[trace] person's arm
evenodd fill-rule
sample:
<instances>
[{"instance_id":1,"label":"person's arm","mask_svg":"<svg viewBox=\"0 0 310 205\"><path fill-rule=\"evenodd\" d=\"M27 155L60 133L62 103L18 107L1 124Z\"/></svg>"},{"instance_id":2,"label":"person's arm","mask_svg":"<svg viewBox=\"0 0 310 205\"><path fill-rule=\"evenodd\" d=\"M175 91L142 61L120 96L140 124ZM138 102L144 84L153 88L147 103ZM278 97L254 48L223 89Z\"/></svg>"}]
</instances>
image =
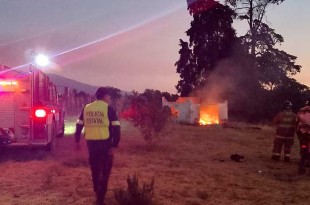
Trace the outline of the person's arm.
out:
<instances>
[{"instance_id":1,"label":"person's arm","mask_svg":"<svg viewBox=\"0 0 310 205\"><path fill-rule=\"evenodd\" d=\"M113 147L115 148L118 147L118 143L119 145L121 135L120 130L120 124L119 120L115 111L112 107L109 106L108 109L108 115L110 123L110 125L109 129L110 135L112 146Z\"/></svg>"},{"instance_id":2,"label":"person's arm","mask_svg":"<svg viewBox=\"0 0 310 205\"><path fill-rule=\"evenodd\" d=\"M76 124L75 139L75 140L78 144L80 142L81 134L82 130L84 126L84 120L83 122L84 115L83 117L84 107L83 109L78 120Z\"/></svg>"},{"instance_id":3,"label":"person's arm","mask_svg":"<svg viewBox=\"0 0 310 205\"><path fill-rule=\"evenodd\" d=\"M278 113L273 119L273 124L276 125L277 125L282 118L282 112Z\"/></svg>"}]
</instances>

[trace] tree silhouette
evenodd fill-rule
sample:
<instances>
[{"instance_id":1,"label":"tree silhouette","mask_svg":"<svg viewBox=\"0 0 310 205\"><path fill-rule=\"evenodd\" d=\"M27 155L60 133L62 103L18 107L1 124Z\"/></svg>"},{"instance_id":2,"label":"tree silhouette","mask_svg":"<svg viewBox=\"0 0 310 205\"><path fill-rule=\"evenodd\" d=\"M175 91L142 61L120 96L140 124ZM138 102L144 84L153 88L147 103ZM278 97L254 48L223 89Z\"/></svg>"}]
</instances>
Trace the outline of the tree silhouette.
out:
<instances>
[{"instance_id":1,"label":"tree silhouette","mask_svg":"<svg viewBox=\"0 0 310 205\"><path fill-rule=\"evenodd\" d=\"M250 40L248 46L249 52L251 55L254 60L255 58L256 52L255 48L256 48L257 37L258 31L260 28L262 24L263 19L265 16L267 7L274 4L279 4L283 2L285 0L225 0L226 3L234 7L236 12L237 12L239 19L244 20L246 20L249 26L249 30L246 34L250 36Z\"/></svg>"},{"instance_id":2,"label":"tree silhouette","mask_svg":"<svg viewBox=\"0 0 310 205\"><path fill-rule=\"evenodd\" d=\"M195 79L197 67L194 61L192 52L187 42L184 42L181 38L180 40L180 44L181 48L179 52L180 56L180 59L174 64L177 68L177 73L179 73L181 78L176 86L177 91L179 92L182 97L184 96L188 96L195 86L197 86L196 81L196 77Z\"/></svg>"},{"instance_id":3,"label":"tree silhouette","mask_svg":"<svg viewBox=\"0 0 310 205\"><path fill-rule=\"evenodd\" d=\"M221 59L225 59L231 55L233 45L236 39L235 31L232 27L233 19L235 15L232 9L213 0L206 1L202 0L193 1L187 0L189 13L194 17L191 23L191 26L186 33L189 37L189 44L181 39L180 42L180 59L176 63L177 69L177 73L179 73L181 79L176 87L181 96L187 96L192 92L208 84L207 79L210 74L215 68L217 64Z\"/></svg>"},{"instance_id":4,"label":"tree silhouette","mask_svg":"<svg viewBox=\"0 0 310 205\"><path fill-rule=\"evenodd\" d=\"M270 28L267 24L261 22L261 25L257 31L256 38L256 48L255 46L256 54L256 66L260 75L259 80L261 84L264 88L269 90L273 90L279 85L287 78L300 72L301 66L295 64L297 57L289 54L276 48L276 45L285 42L283 38L280 34L276 33L274 29ZM242 37L243 42L247 42L250 36L246 35Z\"/></svg>"}]
</instances>

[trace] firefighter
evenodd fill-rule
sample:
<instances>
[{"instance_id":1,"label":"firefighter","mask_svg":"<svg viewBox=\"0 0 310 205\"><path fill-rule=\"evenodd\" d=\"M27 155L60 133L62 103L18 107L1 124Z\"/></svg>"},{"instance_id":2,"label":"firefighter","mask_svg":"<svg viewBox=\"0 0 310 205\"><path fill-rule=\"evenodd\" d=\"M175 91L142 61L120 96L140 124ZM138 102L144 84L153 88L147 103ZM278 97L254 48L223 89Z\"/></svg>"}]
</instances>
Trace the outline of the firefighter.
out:
<instances>
[{"instance_id":1,"label":"firefighter","mask_svg":"<svg viewBox=\"0 0 310 205\"><path fill-rule=\"evenodd\" d=\"M84 126L85 133L84 138L86 139L89 156L89 162L91 170L93 186L93 189L96 194L96 201L97 205L104 205L104 201L107 190L108 182L113 162L113 152L114 148L117 148L120 140L120 123L116 113L112 107L107 103L110 103L110 97L107 88L101 87L96 90L96 96L97 100L88 104L84 107L78 120L76 126L75 138L77 145L79 145L81 132Z\"/></svg>"},{"instance_id":2,"label":"firefighter","mask_svg":"<svg viewBox=\"0 0 310 205\"><path fill-rule=\"evenodd\" d=\"M296 114L292 112L292 104L290 101L286 101L283 105L283 111L282 111L275 116L273 120L273 123L277 125L276 131L276 135L274 141L273 152L272 159L276 161L280 160L281 151L284 144L284 161L289 163L290 159L291 148L292 146L294 141L294 137L296 125Z\"/></svg>"},{"instance_id":3,"label":"firefighter","mask_svg":"<svg viewBox=\"0 0 310 205\"><path fill-rule=\"evenodd\" d=\"M306 171L306 164L310 157L310 146L309 148L310 140L310 101L308 100L305 105L305 107L301 108L297 115L298 116L296 133L297 133L300 144L300 153L299 172L300 174L304 174Z\"/></svg>"}]
</instances>

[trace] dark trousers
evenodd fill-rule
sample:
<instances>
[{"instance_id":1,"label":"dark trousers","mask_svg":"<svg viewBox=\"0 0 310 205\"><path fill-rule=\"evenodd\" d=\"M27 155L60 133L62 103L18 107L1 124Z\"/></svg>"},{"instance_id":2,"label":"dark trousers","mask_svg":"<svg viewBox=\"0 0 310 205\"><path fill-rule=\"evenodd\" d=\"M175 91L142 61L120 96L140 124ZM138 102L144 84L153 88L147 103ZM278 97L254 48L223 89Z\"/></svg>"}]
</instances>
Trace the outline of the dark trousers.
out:
<instances>
[{"instance_id":1,"label":"dark trousers","mask_svg":"<svg viewBox=\"0 0 310 205\"><path fill-rule=\"evenodd\" d=\"M288 157L289 157L291 152L291 148L294 142L294 141L293 137L279 138L276 137L274 140L273 154L276 155L280 156L283 145L284 145L284 155Z\"/></svg>"},{"instance_id":2,"label":"dark trousers","mask_svg":"<svg viewBox=\"0 0 310 205\"><path fill-rule=\"evenodd\" d=\"M109 151L111 144L112 143L108 140L87 140L87 144L89 153L89 162L92 174L93 188L96 193L97 199L97 203L99 204L103 204L107 190L109 177L111 172L111 170L113 163L113 155L110 155L108 151Z\"/></svg>"},{"instance_id":3,"label":"dark trousers","mask_svg":"<svg viewBox=\"0 0 310 205\"><path fill-rule=\"evenodd\" d=\"M300 160L299 165L300 171L304 171L305 170L305 166L307 162L310 158L309 147L310 142L310 138L309 134L303 134L299 133L298 136L300 144Z\"/></svg>"}]
</instances>

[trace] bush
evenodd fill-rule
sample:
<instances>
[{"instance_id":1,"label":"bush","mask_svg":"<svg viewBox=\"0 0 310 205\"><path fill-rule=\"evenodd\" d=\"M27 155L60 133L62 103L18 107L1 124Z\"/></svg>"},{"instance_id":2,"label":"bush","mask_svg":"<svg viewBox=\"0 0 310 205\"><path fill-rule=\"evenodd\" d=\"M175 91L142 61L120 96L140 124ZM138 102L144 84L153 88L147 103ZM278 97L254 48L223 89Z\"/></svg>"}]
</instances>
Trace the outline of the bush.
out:
<instances>
[{"instance_id":1,"label":"bush","mask_svg":"<svg viewBox=\"0 0 310 205\"><path fill-rule=\"evenodd\" d=\"M171 120L172 116L170 108L166 107L162 107L161 97L162 95L160 91L147 90L142 94L135 92L131 98L131 102L129 107L122 113L122 117L132 122L133 122L134 126L138 128L141 133L146 141L151 144L157 144L160 140L161 136L168 134L167 123Z\"/></svg>"},{"instance_id":2,"label":"bush","mask_svg":"<svg viewBox=\"0 0 310 205\"><path fill-rule=\"evenodd\" d=\"M119 189L114 191L115 198L117 202L121 205L150 205L154 204L152 200L152 198L154 195L154 177L151 182L152 183L146 184L148 183L144 183L142 188L139 187L138 177L135 175L131 178L129 175L127 178L127 182L128 186L127 190Z\"/></svg>"}]
</instances>

